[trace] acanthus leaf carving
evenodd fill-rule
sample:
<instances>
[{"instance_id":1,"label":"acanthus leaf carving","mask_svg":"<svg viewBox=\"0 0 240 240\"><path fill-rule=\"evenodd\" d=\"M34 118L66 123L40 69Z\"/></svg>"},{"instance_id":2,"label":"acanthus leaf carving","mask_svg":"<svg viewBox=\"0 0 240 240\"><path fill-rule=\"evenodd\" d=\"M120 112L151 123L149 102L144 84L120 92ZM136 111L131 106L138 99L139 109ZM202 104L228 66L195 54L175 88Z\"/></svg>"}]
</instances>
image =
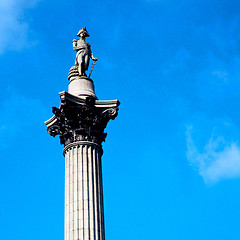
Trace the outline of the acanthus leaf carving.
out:
<instances>
[{"instance_id":1,"label":"acanthus leaf carving","mask_svg":"<svg viewBox=\"0 0 240 240\"><path fill-rule=\"evenodd\" d=\"M103 108L94 106L95 100L90 97L86 99L86 104L82 105L71 102L66 102L59 108L53 107L52 110L55 116L55 122L50 126L47 129L50 135L55 137L56 135L60 135L60 142L66 146L68 144L77 141L90 141L95 143L100 144L104 141L107 135L104 131L110 119L115 119L118 113L118 107Z\"/></svg>"}]
</instances>

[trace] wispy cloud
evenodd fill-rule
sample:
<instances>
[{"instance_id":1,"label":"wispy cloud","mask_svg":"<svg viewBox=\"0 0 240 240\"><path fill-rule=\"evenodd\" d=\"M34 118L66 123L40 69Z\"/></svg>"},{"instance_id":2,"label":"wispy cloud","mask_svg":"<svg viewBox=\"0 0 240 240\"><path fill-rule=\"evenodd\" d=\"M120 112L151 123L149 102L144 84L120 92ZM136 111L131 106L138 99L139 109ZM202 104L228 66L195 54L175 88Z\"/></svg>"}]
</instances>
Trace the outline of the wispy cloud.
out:
<instances>
[{"instance_id":1,"label":"wispy cloud","mask_svg":"<svg viewBox=\"0 0 240 240\"><path fill-rule=\"evenodd\" d=\"M240 177L240 148L236 142L227 142L222 135L217 137L218 138L211 137L206 144L202 152L198 150L193 140L192 135L192 126L188 126L186 135L187 139L187 157L191 165L197 169L199 173L203 178L206 184L213 184L221 180L225 179L229 179L236 178Z\"/></svg>"},{"instance_id":2,"label":"wispy cloud","mask_svg":"<svg viewBox=\"0 0 240 240\"><path fill-rule=\"evenodd\" d=\"M39 0L0 0L0 37L1 35L0 42L0 54L4 53L7 49L14 50L19 50L31 44L31 42L28 38L28 34L29 26L27 22L24 17L24 13L26 9L33 8Z\"/></svg>"},{"instance_id":3,"label":"wispy cloud","mask_svg":"<svg viewBox=\"0 0 240 240\"><path fill-rule=\"evenodd\" d=\"M214 76L217 76L218 78L224 80L222 81L227 82L228 78L226 77L228 77L228 73L226 71L216 70L212 72L213 77Z\"/></svg>"}]
</instances>

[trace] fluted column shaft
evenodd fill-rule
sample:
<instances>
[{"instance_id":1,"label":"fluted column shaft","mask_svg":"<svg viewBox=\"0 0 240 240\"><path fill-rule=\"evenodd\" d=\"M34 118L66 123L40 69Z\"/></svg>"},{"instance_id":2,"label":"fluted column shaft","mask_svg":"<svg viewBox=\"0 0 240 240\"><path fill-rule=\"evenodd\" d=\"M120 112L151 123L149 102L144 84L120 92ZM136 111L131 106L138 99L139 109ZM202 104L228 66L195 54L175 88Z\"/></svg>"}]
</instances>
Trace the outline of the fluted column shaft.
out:
<instances>
[{"instance_id":1,"label":"fluted column shaft","mask_svg":"<svg viewBox=\"0 0 240 240\"><path fill-rule=\"evenodd\" d=\"M63 152L65 156L65 240L105 240L104 225L103 195L102 178L102 167L101 163L102 149L100 145L90 142L79 141L69 144L65 147Z\"/></svg>"}]
</instances>

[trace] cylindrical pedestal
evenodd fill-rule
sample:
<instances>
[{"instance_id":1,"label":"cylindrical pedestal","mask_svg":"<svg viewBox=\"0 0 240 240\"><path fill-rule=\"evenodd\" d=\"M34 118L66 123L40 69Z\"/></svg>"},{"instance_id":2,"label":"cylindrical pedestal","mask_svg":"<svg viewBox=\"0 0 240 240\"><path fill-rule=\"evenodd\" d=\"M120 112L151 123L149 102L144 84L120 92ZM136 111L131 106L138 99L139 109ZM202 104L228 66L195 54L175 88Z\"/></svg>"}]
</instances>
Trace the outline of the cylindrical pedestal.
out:
<instances>
[{"instance_id":1,"label":"cylindrical pedestal","mask_svg":"<svg viewBox=\"0 0 240 240\"><path fill-rule=\"evenodd\" d=\"M85 98L90 96L96 98L95 92L94 89L94 85L92 79L89 78L84 76L72 76L74 77L70 77L69 81L68 92L71 94L76 96Z\"/></svg>"},{"instance_id":2,"label":"cylindrical pedestal","mask_svg":"<svg viewBox=\"0 0 240 240\"><path fill-rule=\"evenodd\" d=\"M103 195L102 178L102 167L101 163L102 149L100 145L90 142L81 141L68 144L63 151L65 158L65 240L105 240L104 223Z\"/></svg>"}]
</instances>

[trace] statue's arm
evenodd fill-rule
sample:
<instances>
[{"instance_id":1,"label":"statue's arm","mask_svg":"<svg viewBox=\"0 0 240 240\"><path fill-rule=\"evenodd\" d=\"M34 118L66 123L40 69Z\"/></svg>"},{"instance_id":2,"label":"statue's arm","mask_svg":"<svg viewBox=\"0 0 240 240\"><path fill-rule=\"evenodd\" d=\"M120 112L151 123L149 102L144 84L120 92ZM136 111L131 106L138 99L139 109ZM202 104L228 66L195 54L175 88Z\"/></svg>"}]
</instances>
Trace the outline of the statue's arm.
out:
<instances>
[{"instance_id":1,"label":"statue's arm","mask_svg":"<svg viewBox=\"0 0 240 240\"><path fill-rule=\"evenodd\" d=\"M92 51L91 50L91 46L88 42L88 47L90 51L91 55L90 53L90 57L93 61L97 61L98 59L94 57Z\"/></svg>"},{"instance_id":2,"label":"statue's arm","mask_svg":"<svg viewBox=\"0 0 240 240\"><path fill-rule=\"evenodd\" d=\"M77 50L77 39L73 39L72 43L73 45L73 50Z\"/></svg>"},{"instance_id":3,"label":"statue's arm","mask_svg":"<svg viewBox=\"0 0 240 240\"><path fill-rule=\"evenodd\" d=\"M91 56L90 56L93 61L97 61L98 59L94 57L92 52L91 51Z\"/></svg>"}]
</instances>

